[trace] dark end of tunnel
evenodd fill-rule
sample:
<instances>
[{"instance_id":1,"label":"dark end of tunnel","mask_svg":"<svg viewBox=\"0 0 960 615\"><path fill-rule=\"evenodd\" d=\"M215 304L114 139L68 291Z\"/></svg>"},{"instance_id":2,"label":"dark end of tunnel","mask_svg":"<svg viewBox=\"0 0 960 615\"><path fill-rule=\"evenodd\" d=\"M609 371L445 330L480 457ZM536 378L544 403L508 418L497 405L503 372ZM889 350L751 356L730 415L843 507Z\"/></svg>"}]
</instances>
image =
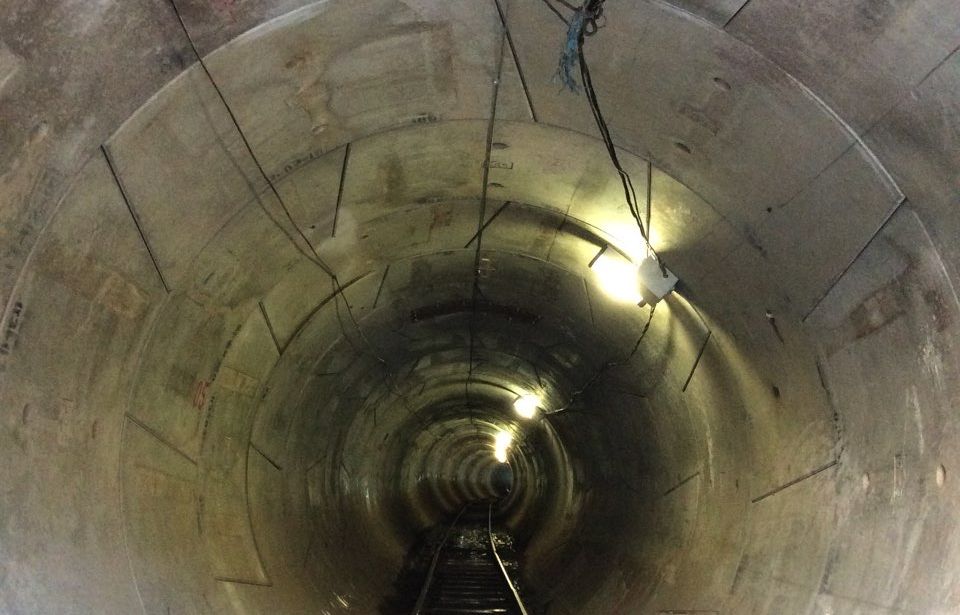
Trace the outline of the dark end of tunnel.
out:
<instances>
[{"instance_id":1,"label":"dark end of tunnel","mask_svg":"<svg viewBox=\"0 0 960 615\"><path fill-rule=\"evenodd\" d=\"M493 469L491 480L494 491L497 497L503 498L509 495L513 489L514 485L514 476L512 466L508 463L500 463Z\"/></svg>"}]
</instances>

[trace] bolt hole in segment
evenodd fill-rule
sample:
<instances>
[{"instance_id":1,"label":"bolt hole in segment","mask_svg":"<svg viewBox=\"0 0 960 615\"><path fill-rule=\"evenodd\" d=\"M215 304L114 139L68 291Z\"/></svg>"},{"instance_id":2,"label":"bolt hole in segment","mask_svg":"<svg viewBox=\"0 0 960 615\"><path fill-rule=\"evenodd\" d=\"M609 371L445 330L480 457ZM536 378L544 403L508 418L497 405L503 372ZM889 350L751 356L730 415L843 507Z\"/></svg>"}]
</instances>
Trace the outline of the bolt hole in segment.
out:
<instances>
[{"instance_id":1,"label":"bolt hole in segment","mask_svg":"<svg viewBox=\"0 0 960 615\"><path fill-rule=\"evenodd\" d=\"M713 81L717 88L724 91L728 91L731 89L731 85L724 79L720 77L714 77Z\"/></svg>"}]
</instances>

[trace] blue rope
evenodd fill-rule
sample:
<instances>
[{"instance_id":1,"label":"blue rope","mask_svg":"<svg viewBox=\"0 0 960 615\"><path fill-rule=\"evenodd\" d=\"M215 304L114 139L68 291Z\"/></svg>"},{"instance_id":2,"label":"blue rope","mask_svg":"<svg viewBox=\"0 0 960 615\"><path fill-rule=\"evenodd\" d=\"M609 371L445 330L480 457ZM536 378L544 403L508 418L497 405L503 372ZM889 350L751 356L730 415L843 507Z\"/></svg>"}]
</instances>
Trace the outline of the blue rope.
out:
<instances>
[{"instance_id":1,"label":"blue rope","mask_svg":"<svg viewBox=\"0 0 960 615\"><path fill-rule=\"evenodd\" d=\"M575 79L574 70L579 61L579 42L585 25L585 13L584 9L578 9L570 20L564 47L560 57L557 72L555 76L555 81L559 81L562 89L567 89L575 93L580 92L580 86Z\"/></svg>"}]
</instances>

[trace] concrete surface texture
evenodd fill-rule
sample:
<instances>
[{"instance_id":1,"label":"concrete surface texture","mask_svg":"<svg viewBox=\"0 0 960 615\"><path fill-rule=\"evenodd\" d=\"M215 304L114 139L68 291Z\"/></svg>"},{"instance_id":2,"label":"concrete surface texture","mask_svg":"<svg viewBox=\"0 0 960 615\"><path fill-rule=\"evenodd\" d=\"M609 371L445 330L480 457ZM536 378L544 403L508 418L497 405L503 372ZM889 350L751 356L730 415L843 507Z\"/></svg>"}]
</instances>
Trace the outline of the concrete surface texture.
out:
<instances>
[{"instance_id":1,"label":"concrete surface texture","mask_svg":"<svg viewBox=\"0 0 960 615\"><path fill-rule=\"evenodd\" d=\"M612 301L589 264L604 244L641 259L645 252L583 95L564 92L553 78L567 29L545 0L27 0L2 0L0 27L0 493L0 611L7 613L377 613L417 535L468 500L496 493L496 434L508 431L514 486L502 512L524 556L524 582L547 614L719 613L960 613L960 347L960 241L960 5L954 0L609 0L600 32L584 44L601 104L645 210L649 194L652 244L682 284L654 309ZM525 421L510 406L519 393L539 393L544 413Z\"/></svg>"}]
</instances>

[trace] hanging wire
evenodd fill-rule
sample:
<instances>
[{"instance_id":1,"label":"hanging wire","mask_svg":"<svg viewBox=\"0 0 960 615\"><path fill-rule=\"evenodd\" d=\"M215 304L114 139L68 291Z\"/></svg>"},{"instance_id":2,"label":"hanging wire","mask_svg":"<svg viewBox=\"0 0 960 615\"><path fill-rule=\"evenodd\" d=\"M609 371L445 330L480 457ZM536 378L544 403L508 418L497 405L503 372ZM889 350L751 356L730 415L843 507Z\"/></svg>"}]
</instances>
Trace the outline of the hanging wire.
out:
<instances>
[{"instance_id":1,"label":"hanging wire","mask_svg":"<svg viewBox=\"0 0 960 615\"><path fill-rule=\"evenodd\" d=\"M333 269L320 255L295 220L275 184L262 165L239 122L237 116L214 78L188 29L176 0L169 1L178 23L200 67L219 98L244 147L275 200L279 205L288 225L293 229L296 235L284 226L283 222L268 209L255 192L256 200L261 209L274 226L288 238L294 248L328 275L331 281L338 323L342 335L354 349L353 341L349 337L340 313L339 300L343 299L345 310L364 348L386 370L392 387L395 374L386 360L381 356L362 330L344 293L344 287Z\"/></svg>"},{"instance_id":2,"label":"hanging wire","mask_svg":"<svg viewBox=\"0 0 960 615\"><path fill-rule=\"evenodd\" d=\"M550 0L542 0L543 2L564 24L569 25L569 20L563 16L563 14L554 6ZM565 3L565 5L570 6ZM575 10L575 8L572 9Z\"/></svg>"},{"instance_id":3,"label":"hanging wire","mask_svg":"<svg viewBox=\"0 0 960 615\"><path fill-rule=\"evenodd\" d=\"M508 34L504 14L500 11L501 28L499 52L490 100L490 111L485 140L485 148L480 199L478 210L477 230L474 236L476 244L473 265L473 280L471 298L471 309L469 327L469 353L468 374L463 386L467 403L471 408L471 420L473 420L470 387L473 378L477 339L476 324L480 300L485 300L480 283L480 274L482 266L482 245L484 229L487 227L486 212L488 201L489 175L500 85L503 74L504 55L508 44ZM498 12L500 6L497 2Z\"/></svg>"},{"instance_id":4,"label":"hanging wire","mask_svg":"<svg viewBox=\"0 0 960 615\"><path fill-rule=\"evenodd\" d=\"M657 261L665 278L667 274L665 267L650 244L649 231L649 224L645 224L632 179L621 163L607 123L601 109L584 50L585 37L595 35L605 22L604 9L604 0L586 0L583 5L575 10L574 16L569 22L565 43L558 63L557 78L565 88L577 93L580 88L573 77L574 64L578 64L582 86L596 124L609 158L617 173L621 183L628 208L646 245L647 250ZM650 203L646 205L649 212Z\"/></svg>"},{"instance_id":5,"label":"hanging wire","mask_svg":"<svg viewBox=\"0 0 960 615\"><path fill-rule=\"evenodd\" d=\"M650 309L647 320L638 337L630 353L624 358L620 360L609 361L605 363L577 390L570 396L567 403L562 407L546 413L549 414L555 414L569 410L577 399L594 385L608 371L613 368L629 364L638 351L651 325L656 308L656 304L650 306Z\"/></svg>"},{"instance_id":6,"label":"hanging wire","mask_svg":"<svg viewBox=\"0 0 960 615\"><path fill-rule=\"evenodd\" d=\"M567 89L577 94L580 88L573 75L574 68L578 61L579 53L578 42L583 33L585 13L581 10L576 10L572 18L568 23L567 35L564 47L559 60L555 80L560 82L562 89Z\"/></svg>"}]
</instances>

